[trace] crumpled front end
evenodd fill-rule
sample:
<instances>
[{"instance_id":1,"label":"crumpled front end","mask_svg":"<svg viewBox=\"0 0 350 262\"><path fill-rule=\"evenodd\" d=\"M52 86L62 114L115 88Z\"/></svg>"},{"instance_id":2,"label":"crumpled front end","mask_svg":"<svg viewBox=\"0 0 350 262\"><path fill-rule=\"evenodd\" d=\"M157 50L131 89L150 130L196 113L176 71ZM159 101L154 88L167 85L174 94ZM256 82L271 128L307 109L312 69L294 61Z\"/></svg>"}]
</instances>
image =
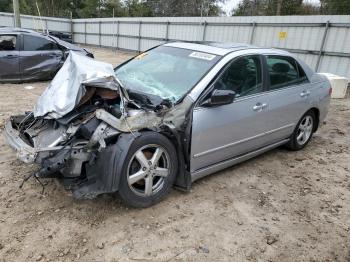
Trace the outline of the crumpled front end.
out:
<instances>
[{"instance_id":1,"label":"crumpled front end","mask_svg":"<svg viewBox=\"0 0 350 262\"><path fill-rule=\"evenodd\" d=\"M141 106L131 100L114 75L114 71L110 65L89 59L89 66L84 62L86 58L76 54L72 54L55 78L38 100L33 112L11 117L6 123L5 132L8 142L17 152L18 158L26 163L38 163L41 167L35 175L37 178L60 177L77 198L91 198L101 193L114 192L118 190L120 168L134 139L140 135L143 130L152 130L158 132L165 129L175 129L181 126L185 119L185 114L192 105L192 100L186 97L181 104L174 106L159 106L153 110Z\"/></svg>"}]
</instances>

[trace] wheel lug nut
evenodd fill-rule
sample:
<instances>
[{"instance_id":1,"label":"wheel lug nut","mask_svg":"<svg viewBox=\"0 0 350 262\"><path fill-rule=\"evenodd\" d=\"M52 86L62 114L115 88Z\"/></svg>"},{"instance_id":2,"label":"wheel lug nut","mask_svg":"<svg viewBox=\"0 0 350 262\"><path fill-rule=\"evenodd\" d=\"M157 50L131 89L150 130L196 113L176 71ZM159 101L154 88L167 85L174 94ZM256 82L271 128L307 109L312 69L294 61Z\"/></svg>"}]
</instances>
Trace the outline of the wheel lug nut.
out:
<instances>
[{"instance_id":1,"label":"wheel lug nut","mask_svg":"<svg viewBox=\"0 0 350 262\"><path fill-rule=\"evenodd\" d=\"M145 171L146 171L146 167L143 167L142 170Z\"/></svg>"}]
</instances>

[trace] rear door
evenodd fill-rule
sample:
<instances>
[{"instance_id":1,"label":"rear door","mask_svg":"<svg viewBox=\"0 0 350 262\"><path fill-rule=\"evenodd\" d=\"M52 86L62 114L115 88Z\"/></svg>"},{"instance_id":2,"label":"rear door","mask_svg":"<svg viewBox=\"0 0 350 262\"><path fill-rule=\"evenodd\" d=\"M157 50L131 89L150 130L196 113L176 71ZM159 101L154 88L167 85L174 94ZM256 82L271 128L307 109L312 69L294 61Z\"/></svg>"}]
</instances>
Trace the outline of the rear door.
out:
<instances>
[{"instance_id":1,"label":"rear door","mask_svg":"<svg viewBox=\"0 0 350 262\"><path fill-rule=\"evenodd\" d=\"M191 173L220 162L243 154L265 146L267 142L264 135L270 126L267 120L267 95L265 91L261 59L260 55L249 55L234 59L223 71L215 81L210 89L209 98L211 90L220 89L228 89L236 92L236 99L231 104L214 107L207 107L199 105L195 107L193 114L191 154ZM202 98L205 101L207 97Z\"/></svg>"},{"instance_id":2,"label":"rear door","mask_svg":"<svg viewBox=\"0 0 350 262\"><path fill-rule=\"evenodd\" d=\"M42 80L51 79L60 67L60 61L62 60L63 54L55 42L44 36L40 36L27 34L22 34L22 48L20 51L20 68L22 76L22 80Z\"/></svg>"},{"instance_id":3,"label":"rear door","mask_svg":"<svg viewBox=\"0 0 350 262\"><path fill-rule=\"evenodd\" d=\"M0 81L20 81L19 64L19 44L17 35L5 34L0 35Z\"/></svg>"},{"instance_id":4,"label":"rear door","mask_svg":"<svg viewBox=\"0 0 350 262\"><path fill-rule=\"evenodd\" d=\"M310 107L310 101L309 97L311 90L309 81L304 71L294 58L288 56L274 55L265 55L269 89L267 99L268 109L269 113L266 120L269 124L269 130L266 138L272 143L289 137L292 133L297 123L301 117Z\"/></svg>"}]
</instances>

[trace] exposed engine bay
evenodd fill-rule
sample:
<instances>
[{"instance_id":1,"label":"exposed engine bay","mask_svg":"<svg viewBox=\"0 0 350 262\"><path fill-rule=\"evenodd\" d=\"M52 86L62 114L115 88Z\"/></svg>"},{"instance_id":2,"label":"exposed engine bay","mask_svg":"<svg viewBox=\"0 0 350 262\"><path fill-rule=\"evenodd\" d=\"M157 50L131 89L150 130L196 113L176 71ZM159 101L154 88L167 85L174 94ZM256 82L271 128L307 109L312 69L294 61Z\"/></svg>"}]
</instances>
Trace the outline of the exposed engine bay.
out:
<instances>
[{"instance_id":1,"label":"exposed engine bay","mask_svg":"<svg viewBox=\"0 0 350 262\"><path fill-rule=\"evenodd\" d=\"M112 66L71 52L65 63L51 83L39 98L33 111L24 114L11 117L6 123L6 135L10 145L18 151L18 158L27 163L37 163L42 167L33 175L37 178L60 178L68 189L72 190L75 197L80 198L92 198L99 194L118 191L118 175L121 164L127 153L130 145L135 138L141 135L143 130L150 130L165 133L174 141L180 151L184 150L181 137L185 130L186 114L192 106L192 100L185 98L181 103L174 105L168 101L154 100L143 103L142 97L131 98L114 74ZM190 183L184 176L178 184L186 187ZM184 167L185 159L181 162Z\"/></svg>"}]
</instances>

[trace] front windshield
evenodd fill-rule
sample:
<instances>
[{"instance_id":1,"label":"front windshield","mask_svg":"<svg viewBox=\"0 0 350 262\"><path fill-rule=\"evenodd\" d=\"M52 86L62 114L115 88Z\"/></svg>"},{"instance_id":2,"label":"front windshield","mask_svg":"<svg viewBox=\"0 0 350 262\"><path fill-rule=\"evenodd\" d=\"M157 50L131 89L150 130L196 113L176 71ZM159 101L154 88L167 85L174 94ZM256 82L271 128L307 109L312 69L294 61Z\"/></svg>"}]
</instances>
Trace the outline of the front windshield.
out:
<instances>
[{"instance_id":1,"label":"front windshield","mask_svg":"<svg viewBox=\"0 0 350 262\"><path fill-rule=\"evenodd\" d=\"M206 73L219 59L219 56L196 51L171 47L161 46L141 54L125 64L116 68L115 73L118 78L127 90L136 93L141 93L147 95L157 96L163 99L168 99L173 102L177 101L185 95Z\"/></svg>"}]
</instances>

